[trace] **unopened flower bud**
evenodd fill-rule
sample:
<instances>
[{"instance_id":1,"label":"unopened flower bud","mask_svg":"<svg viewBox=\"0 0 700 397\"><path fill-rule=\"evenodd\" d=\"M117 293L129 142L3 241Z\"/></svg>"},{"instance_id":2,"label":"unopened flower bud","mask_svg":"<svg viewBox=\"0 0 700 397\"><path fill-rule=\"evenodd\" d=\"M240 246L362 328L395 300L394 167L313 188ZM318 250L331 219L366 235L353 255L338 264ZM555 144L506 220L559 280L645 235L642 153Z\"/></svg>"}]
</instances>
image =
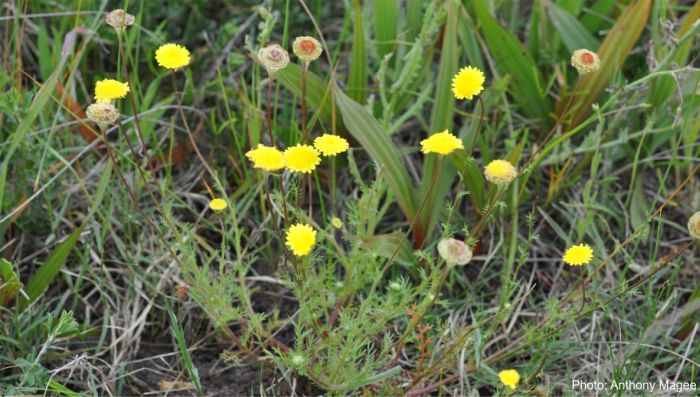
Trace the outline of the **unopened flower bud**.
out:
<instances>
[{"instance_id":1,"label":"unopened flower bud","mask_svg":"<svg viewBox=\"0 0 700 397\"><path fill-rule=\"evenodd\" d=\"M695 239L700 239L700 211L699 211L695 213L689 218L688 225L688 229L691 236Z\"/></svg>"},{"instance_id":2,"label":"unopened flower bud","mask_svg":"<svg viewBox=\"0 0 700 397\"><path fill-rule=\"evenodd\" d=\"M270 75L273 75L288 65L289 61L289 54L282 47L277 44L272 44L260 49L258 52L258 58L260 62Z\"/></svg>"},{"instance_id":3,"label":"unopened flower bud","mask_svg":"<svg viewBox=\"0 0 700 397\"><path fill-rule=\"evenodd\" d=\"M582 75L597 71L599 68L601 62L597 54L589 50L585 49L578 49L572 54L571 61L572 66Z\"/></svg>"},{"instance_id":4,"label":"unopened flower bud","mask_svg":"<svg viewBox=\"0 0 700 397\"><path fill-rule=\"evenodd\" d=\"M453 238L446 238L439 242L437 247L439 255L449 264L456 265L466 265L472 260L472 251L468 245L461 241Z\"/></svg>"},{"instance_id":5,"label":"unopened flower bud","mask_svg":"<svg viewBox=\"0 0 700 397\"><path fill-rule=\"evenodd\" d=\"M318 59L322 52L322 46L315 38L307 36L300 36L302 37L297 37L293 43L293 51L296 56L305 62L310 62Z\"/></svg>"},{"instance_id":6,"label":"unopened flower bud","mask_svg":"<svg viewBox=\"0 0 700 397\"><path fill-rule=\"evenodd\" d=\"M113 124L117 121L119 117L119 113L115 106L110 103L106 102L100 102L89 105L86 111L86 116L92 121L98 124L101 129L105 129L108 125Z\"/></svg>"},{"instance_id":7,"label":"unopened flower bud","mask_svg":"<svg viewBox=\"0 0 700 397\"><path fill-rule=\"evenodd\" d=\"M105 22L109 25L113 27L118 30L134 24L136 18L132 15L127 13L122 9L115 9L107 14L105 18Z\"/></svg>"},{"instance_id":8,"label":"unopened flower bud","mask_svg":"<svg viewBox=\"0 0 700 397\"><path fill-rule=\"evenodd\" d=\"M335 217L334 216L331 220L331 224L334 228L339 229L340 229L343 227L343 223L339 218Z\"/></svg>"}]
</instances>

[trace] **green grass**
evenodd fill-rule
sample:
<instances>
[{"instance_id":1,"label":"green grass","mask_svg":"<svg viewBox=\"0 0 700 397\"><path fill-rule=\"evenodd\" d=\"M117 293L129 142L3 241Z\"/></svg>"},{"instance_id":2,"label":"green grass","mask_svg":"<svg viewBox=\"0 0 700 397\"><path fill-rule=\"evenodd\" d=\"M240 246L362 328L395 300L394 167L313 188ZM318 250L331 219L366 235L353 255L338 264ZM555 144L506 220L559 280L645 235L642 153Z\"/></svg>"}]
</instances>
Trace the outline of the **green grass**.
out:
<instances>
[{"instance_id":1,"label":"green grass","mask_svg":"<svg viewBox=\"0 0 700 397\"><path fill-rule=\"evenodd\" d=\"M699 1L15 1L0 16L0 395L591 395L594 391L572 388L574 380L607 382L600 395L676 395L658 385L681 381L700 389L700 247L685 226L692 214L700 210ZM260 143L285 148L309 142L324 133L336 133L350 141L351 149L331 160L325 157L309 176L255 169L244 154ZM128 97L116 101L120 122L102 131L83 112L93 102L94 84L105 77L127 81L131 87ZM452 76L468 64L484 70L486 88L473 100L458 100L452 94ZM155 62L154 53L160 44L176 42L191 50L192 64L170 73ZM310 256L296 257L285 245L285 231L294 223L307 223L317 231ZM464 149L444 157L420 152L420 140L446 129L463 140ZM464 267L449 266L437 253L437 243L448 236L469 243L475 257ZM291 64L270 77L256 56L260 47L277 42L290 52ZM308 65L308 73L291 50L295 36L314 36L324 44L324 54ZM499 187L484 179L483 166L499 158L516 165L519 177ZM597 52L603 60L597 72L581 76L569 64L572 51L583 46ZM584 242L595 250L592 263L574 268L561 261L566 248ZM121 36L102 17L117 4L137 18ZM516 391L501 384L498 371L515 368L522 377ZM616 390L612 382L653 382L655 391ZM213 197L225 198L229 207L219 213L207 209ZM333 216L344 222L339 229L330 224ZM304 143L302 121L312 138Z\"/></svg>"}]
</instances>

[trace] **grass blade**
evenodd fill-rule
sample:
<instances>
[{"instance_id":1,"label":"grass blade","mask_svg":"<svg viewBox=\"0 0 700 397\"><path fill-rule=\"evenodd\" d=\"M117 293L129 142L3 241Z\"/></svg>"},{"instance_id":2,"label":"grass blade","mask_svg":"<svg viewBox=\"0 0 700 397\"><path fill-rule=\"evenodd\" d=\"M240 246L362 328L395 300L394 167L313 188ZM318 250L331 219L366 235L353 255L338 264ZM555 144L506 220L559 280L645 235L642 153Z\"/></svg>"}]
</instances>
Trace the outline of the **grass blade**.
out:
<instances>
[{"instance_id":1,"label":"grass blade","mask_svg":"<svg viewBox=\"0 0 700 397\"><path fill-rule=\"evenodd\" d=\"M374 0L375 38L376 44L381 60L388 54L392 52L396 43L397 35L397 24L399 9L397 0Z\"/></svg>"},{"instance_id":2,"label":"grass blade","mask_svg":"<svg viewBox=\"0 0 700 397\"><path fill-rule=\"evenodd\" d=\"M366 53L365 34L363 26L363 16L361 4L359 0L353 2L354 21L353 28L353 42L351 63L349 67L348 96L360 104L364 104L367 90L367 60Z\"/></svg>"}]
</instances>

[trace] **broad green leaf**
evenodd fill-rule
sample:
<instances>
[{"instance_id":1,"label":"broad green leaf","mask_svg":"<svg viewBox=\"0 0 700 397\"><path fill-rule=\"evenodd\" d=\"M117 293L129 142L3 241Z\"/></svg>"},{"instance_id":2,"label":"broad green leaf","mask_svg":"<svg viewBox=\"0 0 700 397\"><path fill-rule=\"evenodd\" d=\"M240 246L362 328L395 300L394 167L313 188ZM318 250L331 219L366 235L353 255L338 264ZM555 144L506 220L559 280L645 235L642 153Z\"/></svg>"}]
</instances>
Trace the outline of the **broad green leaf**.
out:
<instances>
[{"instance_id":1,"label":"broad green leaf","mask_svg":"<svg viewBox=\"0 0 700 397\"><path fill-rule=\"evenodd\" d=\"M414 193L414 188L403 161L397 148L391 140L382 130L380 123L362 106L343 93L339 88L335 87L336 101L346 127L350 134L354 137L386 174L387 183L396 197L399 205L408 219L412 220L415 215L416 207Z\"/></svg>"},{"instance_id":2,"label":"broad green leaf","mask_svg":"<svg viewBox=\"0 0 700 397\"><path fill-rule=\"evenodd\" d=\"M557 31L568 51L571 52L581 48L590 49L597 49L599 45L598 41L583 27L577 19L566 11L550 1L545 0L543 4L553 25Z\"/></svg>"},{"instance_id":3,"label":"broad green leaf","mask_svg":"<svg viewBox=\"0 0 700 397\"><path fill-rule=\"evenodd\" d=\"M489 12L486 2L476 1L472 3L476 12L477 18L484 36L487 46L486 50L492 54L496 65L502 72L512 76L510 90L514 99L529 117L538 119L543 123L547 122L551 106L543 91L538 69L529 55L515 36L510 32L499 25Z\"/></svg>"},{"instance_id":4,"label":"broad green leaf","mask_svg":"<svg viewBox=\"0 0 700 397\"><path fill-rule=\"evenodd\" d=\"M370 237L362 239L362 247L369 252L373 252L386 258L390 258L396 251L396 261L405 265L412 265L415 261L412 249L407 239L404 238L404 233L396 232L395 233L374 235Z\"/></svg>"},{"instance_id":5,"label":"broad green leaf","mask_svg":"<svg viewBox=\"0 0 700 397\"><path fill-rule=\"evenodd\" d=\"M365 34L363 26L363 15L360 0L354 0L353 4L354 14L352 53L351 62L349 69L349 77L347 90L349 97L361 104L365 104L365 99L367 88L367 61L365 39Z\"/></svg>"},{"instance_id":6,"label":"broad green leaf","mask_svg":"<svg viewBox=\"0 0 700 397\"><path fill-rule=\"evenodd\" d=\"M407 41L413 41L420 31L420 26L423 20L424 6L427 0L407 0L406 9L407 23L404 29Z\"/></svg>"},{"instance_id":7,"label":"broad green leaf","mask_svg":"<svg viewBox=\"0 0 700 397\"><path fill-rule=\"evenodd\" d=\"M592 32L596 32L606 20L608 16L614 8L617 3L617 0L598 0L594 5L587 10L583 10L585 15L581 18L581 22L587 31Z\"/></svg>"},{"instance_id":8,"label":"broad green leaf","mask_svg":"<svg viewBox=\"0 0 700 397\"><path fill-rule=\"evenodd\" d=\"M570 106L566 110L570 95L563 95L557 104L558 113L573 111L572 119L567 125L568 131L580 123L588 116L592 104L597 102L615 73L620 70L632 48L643 31L649 17L652 0L636 0L625 9L609 32L598 50L598 54L601 60L601 66L599 70L579 77L577 94L570 102Z\"/></svg>"}]
</instances>

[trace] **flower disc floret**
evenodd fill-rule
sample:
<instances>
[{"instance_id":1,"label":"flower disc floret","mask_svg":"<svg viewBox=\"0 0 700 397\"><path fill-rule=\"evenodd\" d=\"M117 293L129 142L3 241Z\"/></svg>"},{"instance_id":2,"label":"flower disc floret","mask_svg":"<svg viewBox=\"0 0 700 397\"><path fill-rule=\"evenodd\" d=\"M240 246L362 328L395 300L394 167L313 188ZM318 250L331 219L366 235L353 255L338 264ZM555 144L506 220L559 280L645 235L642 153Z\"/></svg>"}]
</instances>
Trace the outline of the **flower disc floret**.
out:
<instances>
[{"instance_id":1,"label":"flower disc floret","mask_svg":"<svg viewBox=\"0 0 700 397\"><path fill-rule=\"evenodd\" d=\"M443 155L449 154L455 150L464 148L461 140L446 130L445 131L431 135L430 137L421 141L421 151L426 154L431 153L435 153Z\"/></svg>"},{"instance_id":2,"label":"flower disc floret","mask_svg":"<svg viewBox=\"0 0 700 397\"><path fill-rule=\"evenodd\" d=\"M453 77L452 84L452 91L456 99L471 99L482 92L484 88L485 76L483 72L477 68L470 66L465 66Z\"/></svg>"},{"instance_id":3,"label":"flower disc floret","mask_svg":"<svg viewBox=\"0 0 700 397\"><path fill-rule=\"evenodd\" d=\"M509 162L505 160L493 160L486 166L484 170L484 174L487 180L492 183L497 184L507 184L513 181L517 176L517 171L513 165Z\"/></svg>"},{"instance_id":4,"label":"flower disc floret","mask_svg":"<svg viewBox=\"0 0 700 397\"><path fill-rule=\"evenodd\" d=\"M285 150L284 157L287 169L292 172L309 173L313 171L320 162L320 156L318 150L309 145L298 144Z\"/></svg>"},{"instance_id":5,"label":"flower disc floret","mask_svg":"<svg viewBox=\"0 0 700 397\"><path fill-rule=\"evenodd\" d=\"M564 262L572 266L578 266L582 265L587 264L592 260L593 256L593 251L591 247L587 244L578 244L580 245L575 245L567 249L562 258Z\"/></svg>"},{"instance_id":6,"label":"flower disc floret","mask_svg":"<svg viewBox=\"0 0 700 397\"><path fill-rule=\"evenodd\" d=\"M191 62L190 52L184 47L180 45L172 43L169 43L162 45L156 50L155 57L158 64L162 67L169 69L174 70L187 66Z\"/></svg>"},{"instance_id":7,"label":"flower disc floret","mask_svg":"<svg viewBox=\"0 0 700 397\"><path fill-rule=\"evenodd\" d=\"M315 244L316 238L316 231L310 225L304 224L295 224L289 228L286 234L286 244L295 256L305 256L309 254Z\"/></svg>"},{"instance_id":8,"label":"flower disc floret","mask_svg":"<svg viewBox=\"0 0 700 397\"><path fill-rule=\"evenodd\" d=\"M123 83L113 79L105 79L98 81L95 85L95 100L100 103L105 103L117 99L124 98L130 90L128 83Z\"/></svg>"},{"instance_id":9,"label":"flower disc floret","mask_svg":"<svg viewBox=\"0 0 700 397\"><path fill-rule=\"evenodd\" d=\"M349 147L348 141L341 137L336 135L330 134L325 134L318 137L314 140L314 146L322 155L327 156L334 156L341 153L345 152Z\"/></svg>"},{"instance_id":10,"label":"flower disc floret","mask_svg":"<svg viewBox=\"0 0 700 397\"><path fill-rule=\"evenodd\" d=\"M285 167L285 161L284 154L279 150L273 147L269 147L261 144L258 144L257 148L251 150L246 153L246 157L253 163L254 168L259 168L270 172L279 170Z\"/></svg>"}]
</instances>

